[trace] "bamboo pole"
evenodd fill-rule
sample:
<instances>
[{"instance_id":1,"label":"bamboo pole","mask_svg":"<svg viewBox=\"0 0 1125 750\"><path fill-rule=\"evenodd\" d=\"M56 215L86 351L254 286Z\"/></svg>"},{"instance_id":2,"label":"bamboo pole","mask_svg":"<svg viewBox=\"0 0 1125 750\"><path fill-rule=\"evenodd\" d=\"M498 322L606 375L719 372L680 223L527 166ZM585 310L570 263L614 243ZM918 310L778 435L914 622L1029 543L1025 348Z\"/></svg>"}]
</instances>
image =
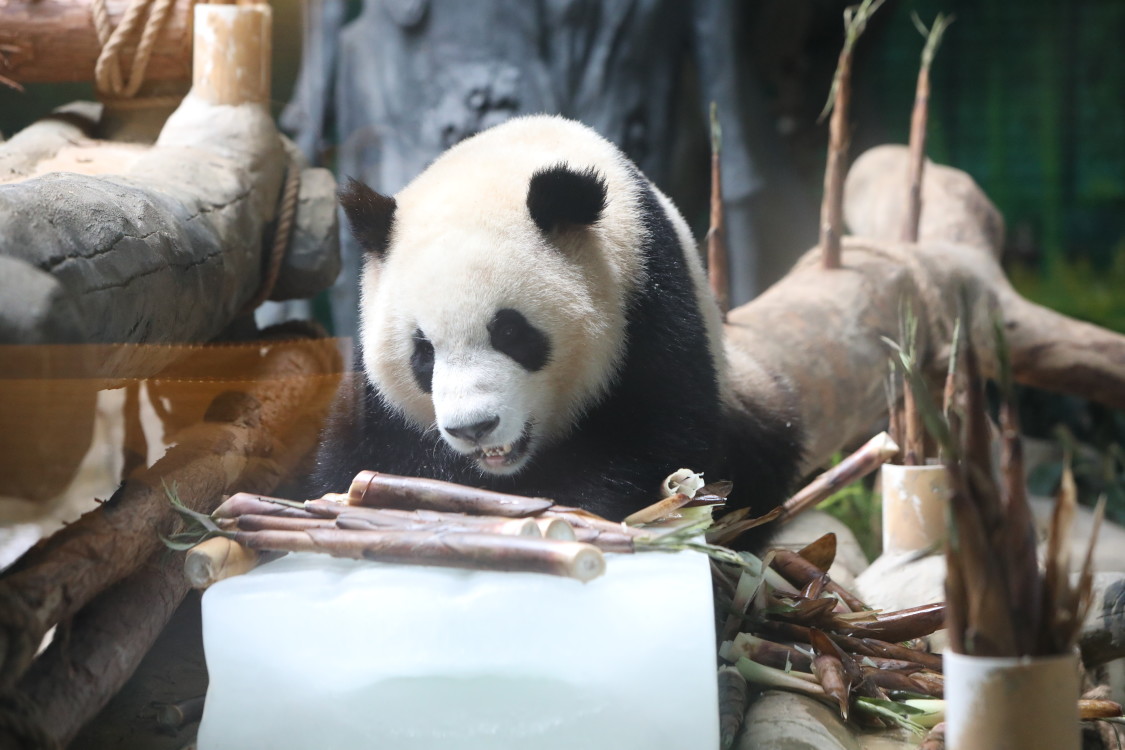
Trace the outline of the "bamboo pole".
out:
<instances>
[{"instance_id":1,"label":"bamboo pole","mask_svg":"<svg viewBox=\"0 0 1125 750\"><path fill-rule=\"evenodd\" d=\"M717 104L712 102L710 108L711 156L710 224L707 234L707 254L709 283L719 307L721 314L725 317L730 305L729 268L729 254L725 234L721 172L721 132L717 112Z\"/></svg>"},{"instance_id":2,"label":"bamboo pole","mask_svg":"<svg viewBox=\"0 0 1125 750\"><path fill-rule=\"evenodd\" d=\"M910 160L909 164L908 191L906 198L905 219L902 230L902 241L907 242L917 242L922 206L922 183L924 166L930 90L930 68L944 32L953 20L939 13L930 29L926 29L915 15L915 24L926 39L921 59L911 119L909 140Z\"/></svg>"},{"instance_id":3,"label":"bamboo pole","mask_svg":"<svg viewBox=\"0 0 1125 750\"><path fill-rule=\"evenodd\" d=\"M844 12L845 36L828 100L821 114L821 119L830 112L828 153L824 179L824 190L820 218L820 247L824 270L839 269L841 265L841 242L844 227L843 214L843 190L850 139L848 120L851 90L851 66L854 47L872 14L881 6L884 0L863 0L859 6L849 6Z\"/></svg>"}]
</instances>

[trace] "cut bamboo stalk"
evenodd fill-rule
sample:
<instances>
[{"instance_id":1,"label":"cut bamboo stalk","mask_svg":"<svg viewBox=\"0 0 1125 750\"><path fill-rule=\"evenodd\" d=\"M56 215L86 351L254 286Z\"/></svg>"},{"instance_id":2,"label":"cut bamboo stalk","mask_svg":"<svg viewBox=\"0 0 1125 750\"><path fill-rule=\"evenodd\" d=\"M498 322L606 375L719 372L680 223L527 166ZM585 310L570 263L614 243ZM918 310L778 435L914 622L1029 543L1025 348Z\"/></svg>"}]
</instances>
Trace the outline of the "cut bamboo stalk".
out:
<instances>
[{"instance_id":1,"label":"cut bamboo stalk","mask_svg":"<svg viewBox=\"0 0 1125 750\"><path fill-rule=\"evenodd\" d=\"M656 522L671 516L691 502L692 498L684 493L678 493L635 512L624 519L624 523L631 526L636 526Z\"/></svg>"},{"instance_id":2,"label":"cut bamboo stalk","mask_svg":"<svg viewBox=\"0 0 1125 750\"><path fill-rule=\"evenodd\" d=\"M709 283L724 319L729 308L730 287L729 282L729 255L725 234L721 172L721 132L717 112L717 104L713 101L710 106L711 160L710 225L706 236L707 242L707 255Z\"/></svg>"},{"instance_id":3,"label":"cut bamboo stalk","mask_svg":"<svg viewBox=\"0 0 1125 750\"><path fill-rule=\"evenodd\" d=\"M371 471L362 471L354 478L348 492L348 502L353 505L379 508L416 509L514 517L537 515L553 505L553 501L545 498L532 498L478 489L439 480L398 476Z\"/></svg>"},{"instance_id":4,"label":"cut bamboo stalk","mask_svg":"<svg viewBox=\"0 0 1125 750\"><path fill-rule=\"evenodd\" d=\"M859 6L850 6L845 11L845 41L840 53L830 95L822 116L831 110L828 153L824 179L824 191L820 219L820 246L823 268L828 270L841 268L841 241L844 229L843 210L843 190L850 139L848 119L851 91L851 68L854 46L865 29L868 19L882 4L883 0L864 0Z\"/></svg>"},{"instance_id":5,"label":"cut bamboo stalk","mask_svg":"<svg viewBox=\"0 0 1125 750\"><path fill-rule=\"evenodd\" d=\"M258 565L260 554L224 537L214 537L199 544L187 552L184 562L184 573L192 588L203 589L220 580L247 572Z\"/></svg>"},{"instance_id":6,"label":"cut bamboo stalk","mask_svg":"<svg viewBox=\"0 0 1125 750\"><path fill-rule=\"evenodd\" d=\"M892 441L887 433L883 432L872 438L854 453L847 457L836 466L818 476L807 486L784 503L781 521L787 520L826 499L842 488L860 479L881 466L899 452L899 447Z\"/></svg>"},{"instance_id":7,"label":"cut bamboo stalk","mask_svg":"<svg viewBox=\"0 0 1125 750\"><path fill-rule=\"evenodd\" d=\"M393 563L492 570L536 572L573 578L585 582L602 575L606 569L602 551L593 545L528 537L478 533L434 533L430 531L354 531L339 529L310 529L303 531L274 531L234 532L233 539L251 549L296 552L319 552L338 557Z\"/></svg>"},{"instance_id":8,"label":"cut bamboo stalk","mask_svg":"<svg viewBox=\"0 0 1125 750\"><path fill-rule=\"evenodd\" d=\"M906 242L917 242L922 208L922 183L925 164L925 155L930 87L930 71L933 59L942 37L951 20L939 13L930 29L919 28L926 40L921 59L912 112L909 138L910 164L904 223L902 230L902 239Z\"/></svg>"}]
</instances>

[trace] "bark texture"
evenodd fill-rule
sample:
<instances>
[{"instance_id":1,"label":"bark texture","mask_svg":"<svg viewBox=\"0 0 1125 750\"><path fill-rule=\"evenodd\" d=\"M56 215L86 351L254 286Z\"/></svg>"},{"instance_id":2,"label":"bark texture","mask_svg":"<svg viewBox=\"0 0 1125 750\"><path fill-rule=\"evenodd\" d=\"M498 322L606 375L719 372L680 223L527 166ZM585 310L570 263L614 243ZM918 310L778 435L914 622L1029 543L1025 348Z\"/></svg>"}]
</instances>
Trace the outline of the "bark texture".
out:
<instances>
[{"instance_id":1,"label":"bark texture","mask_svg":"<svg viewBox=\"0 0 1125 750\"><path fill-rule=\"evenodd\" d=\"M824 270L816 250L810 251L785 278L751 302L728 313L726 344L735 391L745 400L788 410L805 433L805 469L814 470L843 446L866 439L887 410L884 386L889 350L880 338L898 339L903 308L910 304L918 318L918 360L935 384L943 381L954 327L963 307L972 316L968 338L980 356L984 376L996 376L994 319L1002 320L1011 352L1014 379L1019 383L1079 395L1116 408L1125 408L1125 336L1060 315L1024 299L1011 287L998 262L1004 226L998 211L965 173L928 164L923 179L923 209L918 243L900 243L909 158L906 147L880 147L858 158L846 182L845 219L857 236L844 238L842 269Z\"/></svg>"},{"instance_id":2,"label":"bark texture","mask_svg":"<svg viewBox=\"0 0 1125 750\"><path fill-rule=\"evenodd\" d=\"M0 74L22 83L86 82L94 79L96 63L102 48L94 25L92 0L18 0L0 4L0 45L6 65L0 66ZM193 5L189 0L175 0L157 37L145 74L146 80L189 80L191 76L191 9ZM111 26L115 28L120 24L131 0L106 0L105 4ZM125 60L133 60L138 35L121 49Z\"/></svg>"}]
</instances>

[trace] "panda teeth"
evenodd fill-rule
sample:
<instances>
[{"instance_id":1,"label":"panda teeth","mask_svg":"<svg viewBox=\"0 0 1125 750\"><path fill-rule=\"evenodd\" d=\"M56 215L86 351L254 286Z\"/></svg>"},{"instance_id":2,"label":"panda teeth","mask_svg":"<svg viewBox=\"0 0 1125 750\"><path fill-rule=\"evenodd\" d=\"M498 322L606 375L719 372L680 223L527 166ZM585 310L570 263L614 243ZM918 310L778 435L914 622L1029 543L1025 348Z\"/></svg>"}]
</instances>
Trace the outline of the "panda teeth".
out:
<instances>
[{"instance_id":1,"label":"panda teeth","mask_svg":"<svg viewBox=\"0 0 1125 750\"><path fill-rule=\"evenodd\" d=\"M487 457L500 457L506 455L510 452L512 447L510 443L506 445L484 449L483 454Z\"/></svg>"}]
</instances>

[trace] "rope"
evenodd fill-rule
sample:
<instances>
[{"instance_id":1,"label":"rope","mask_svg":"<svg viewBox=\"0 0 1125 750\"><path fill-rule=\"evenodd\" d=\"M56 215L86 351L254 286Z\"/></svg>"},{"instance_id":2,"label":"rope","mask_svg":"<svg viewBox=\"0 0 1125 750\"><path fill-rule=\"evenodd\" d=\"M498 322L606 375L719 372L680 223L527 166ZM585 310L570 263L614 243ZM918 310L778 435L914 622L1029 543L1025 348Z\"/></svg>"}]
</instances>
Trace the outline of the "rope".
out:
<instances>
[{"instance_id":1,"label":"rope","mask_svg":"<svg viewBox=\"0 0 1125 750\"><path fill-rule=\"evenodd\" d=\"M268 264L262 282L253 298L243 308L242 313L250 313L270 297L280 275L281 265L291 238L298 200L300 183L300 166L292 159L287 168L286 176L275 234L269 251Z\"/></svg>"},{"instance_id":2,"label":"rope","mask_svg":"<svg viewBox=\"0 0 1125 750\"><path fill-rule=\"evenodd\" d=\"M95 80L98 93L118 98L134 97L144 80L144 76L154 46L172 7L176 0L131 0L118 26L113 29L105 0L94 0L91 7L95 29L102 48L95 66ZM123 48L136 37L137 30L143 19L144 25L132 59L127 80L123 79L122 70Z\"/></svg>"}]
</instances>

